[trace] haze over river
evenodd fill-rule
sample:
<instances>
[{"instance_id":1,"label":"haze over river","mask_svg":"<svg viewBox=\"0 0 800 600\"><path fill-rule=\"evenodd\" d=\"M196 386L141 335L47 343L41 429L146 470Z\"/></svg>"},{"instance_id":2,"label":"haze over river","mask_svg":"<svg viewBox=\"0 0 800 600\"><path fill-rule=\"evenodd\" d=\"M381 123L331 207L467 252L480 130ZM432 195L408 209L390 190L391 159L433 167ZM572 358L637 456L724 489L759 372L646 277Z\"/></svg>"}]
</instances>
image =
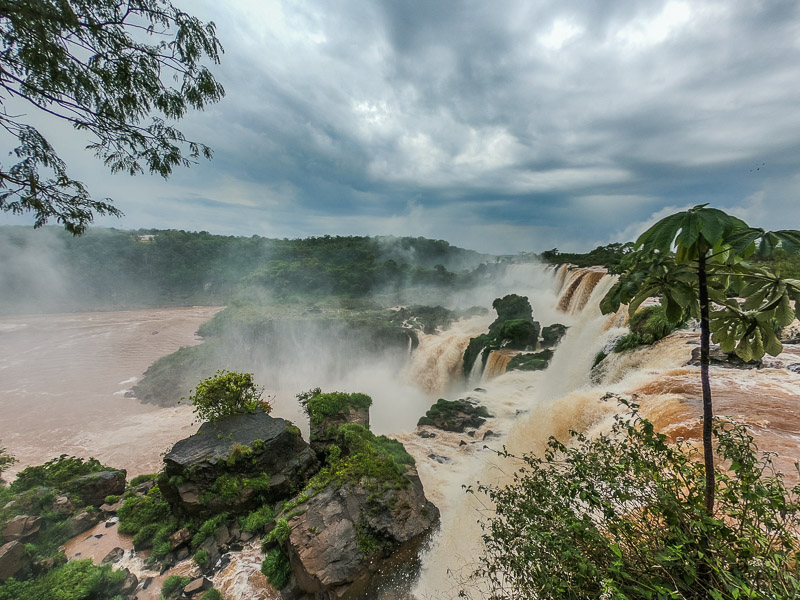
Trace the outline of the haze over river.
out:
<instances>
[{"instance_id":1,"label":"haze over river","mask_svg":"<svg viewBox=\"0 0 800 600\"><path fill-rule=\"evenodd\" d=\"M0 317L0 443L20 461L5 474L8 480L24 466L41 463L59 455L92 456L111 466L128 469L128 477L159 470L162 455L173 443L195 431L191 406L164 408L143 404L124 395L155 360L185 346L197 344L202 340L195 335L197 328L219 311L221 307L190 307L128 311L12 316Z\"/></svg>"}]
</instances>

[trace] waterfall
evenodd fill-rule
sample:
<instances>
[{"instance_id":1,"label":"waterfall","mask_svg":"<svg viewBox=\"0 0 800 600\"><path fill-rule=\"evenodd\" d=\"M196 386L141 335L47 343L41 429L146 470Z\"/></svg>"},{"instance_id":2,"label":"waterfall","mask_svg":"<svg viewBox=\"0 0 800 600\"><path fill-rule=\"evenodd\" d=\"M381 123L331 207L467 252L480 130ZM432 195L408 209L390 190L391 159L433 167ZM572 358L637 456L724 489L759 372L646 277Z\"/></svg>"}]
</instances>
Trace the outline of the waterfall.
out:
<instances>
[{"instance_id":1,"label":"waterfall","mask_svg":"<svg viewBox=\"0 0 800 600\"><path fill-rule=\"evenodd\" d=\"M487 360L485 368L483 372L482 380L486 380L493 379L505 373L507 366L510 361L519 351L500 349L491 352Z\"/></svg>"},{"instance_id":2,"label":"waterfall","mask_svg":"<svg viewBox=\"0 0 800 600\"><path fill-rule=\"evenodd\" d=\"M558 306L559 310L571 314L575 314L583 310L597 285L607 274L605 268L595 267L589 268L576 268L571 270L568 275L564 272L565 283L561 284L562 291L559 299Z\"/></svg>"}]
</instances>

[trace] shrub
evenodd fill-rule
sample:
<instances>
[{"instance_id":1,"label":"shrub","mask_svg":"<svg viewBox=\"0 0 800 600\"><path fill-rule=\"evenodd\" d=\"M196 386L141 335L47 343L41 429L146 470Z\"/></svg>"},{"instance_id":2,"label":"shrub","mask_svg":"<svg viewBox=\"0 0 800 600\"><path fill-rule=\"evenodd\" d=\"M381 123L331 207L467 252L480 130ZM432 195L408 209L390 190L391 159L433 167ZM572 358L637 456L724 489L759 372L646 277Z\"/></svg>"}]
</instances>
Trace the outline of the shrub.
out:
<instances>
[{"instance_id":1,"label":"shrub","mask_svg":"<svg viewBox=\"0 0 800 600\"><path fill-rule=\"evenodd\" d=\"M127 498L117 513L119 518L119 532L128 535L134 535L134 545L137 549L146 548L153 544L155 537L162 544L177 527L177 523L172 516L170 507L164 498L159 487L155 486L144 496L132 496ZM163 556L166 552L162 553L163 548L158 548L156 553Z\"/></svg>"},{"instance_id":2,"label":"shrub","mask_svg":"<svg viewBox=\"0 0 800 600\"><path fill-rule=\"evenodd\" d=\"M242 518L241 525L243 531L250 533L256 533L264 530L265 526L274 520L274 513L272 509L269 505L264 505L250 513L246 517Z\"/></svg>"},{"instance_id":3,"label":"shrub","mask_svg":"<svg viewBox=\"0 0 800 600\"><path fill-rule=\"evenodd\" d=\"M368 408L373 404L370 396L360 393L345 393L341 392L323 393L319 387L304 393L298 394L297 397L306 413L310 418L312 425L319 425L326 418L353 409Z\"/></svg>"},{"instance_id":4,"label":"shrub","mask_svg":"<svg viewBox=\"0 0 800 600\"><path fill-rule=\"evenodd\" d=\"M198 529L191 541L191 546L192 550L196 550L207 538L212 536L216 531L228 518L228 513L224 512L218 514L204 522Z\"/></svg>"},{"instance_id":5,"label":"shrub","mask_svg":"<svg viewBox=\"0 0 800 600\"><path fill-rule=\"evenodd\" d=\"M797 536L800 520L799 488L788 490L780 475L776 474L768 454L760 455L744 426L728 422L715 424L716 448L729 469L717 471L718 508L712 516L705 511L703 465L694 446L686 443L668 444L665 436L655 432L651 423L638 416L632 403L630 414L618 416L610 434L591 439L574 432L569 446L551 439L543 457L524 456L525 466L509 487L480 486L496 506L496 515L483 523L486 550L477 574L491 587L491 598L535 598L543 600L569 598L726 600L740 598L782 599L800 597L800 553Z\"/></svg>"},{"instance_id":6,"label":"shrub","mask_svg":"<svg viewBox=\"0 0 800 600\"><path fill-rule=\"evenodd\" d=\"M167 578L162 585L161 591L164 597L177 596L191 580L189 577L177 575L172 575Z\"/></svg>"},{"instance_id":7,"label":"shrub","mask_svg":"<svg viewBox=\"0 0 800 600\"><path fill-rule=\"evenodd\" d=\"M622 352L634 349L643 345L651 345L665 337L677 329L685 326L686 322L685 316L679 323L672 323L667 319L664 309L661 305L643 307L631 317L629 325L630 332L615 342L614 352Z\"/></svg>"},{"instance_id":8,"label":"shrub","mask_svg":"<svg viewBox=\"0 0 800 600\"><path fill-rule=\"evenodd\" d=\"M0 484L2 484L2 473L13 464L17 462L16 458L7 452L6 448L0 446Z\"/></svg>"},{"instance_id":9,"label":"shrub","mask_svg":"<svg viewBox=\"0 0 800 600\"><path fill-rule=\"evenodd\" d=\"M263 393L263 388L256 386L253 380L253 374L218 370L215 375L204 380L199 383L189 397L198 418L203 421L214 421L222 417L238 414L251 413L258 408L270 413L271 407L268 402L261 400Z\"/></svg>"},{"instance_id":10,"label":"shrub","mask_svg":"<svg viewBox=\"0 0 800 600\"><path fill-rule=\"evenodd\" d=\"M209 558L209 554L207 550L203 549L198 549L194 556L194 561L199 565L204 565L208 562Z\"/></svg>"},{"instance_id":11,"label":"shrub","mask_svg":"<svg viewBox=\"0 0 800 600\"><path fill-rule=\"evenodd\" d=\"M219 591L214 588L211 588L205 592L201 598L201 600L223 600L223 597Z\"/></svg>"},{"instance_id":12,"label":"shrub","mask_svg":"<svg viewBox=\"0 0 800 600\"><path fill-rule=\"evenodd\" d=\"M289 537L291 529L290 528L287 519L283 518L277 520L276 527L267 535L267 542L282 543L287 541Z\"/></svg>"},{"instance_id":13,"label":"shrub","mask_svg":"<svg viewBox=\"0 0 800 600\"><path fill-rule=\"evenodd\" d=\"M262 564L261 571L267 578L270 584L278 590L286 586L291 576L291 568L288 557L281 549L275 548L267 555Z\"/></svg>"},{"instance_id":14,"label":"shrub","mask_svg":"<svg viewBox=\"0 0 800 600\"><path fill-rule=\"evenodd\" d=\"M150 474L142 474L135 477L129 482L129 487L133 487L149 481L155 480L159 475L158 473L154 473Z\"/></svg>"},{"instance_id":15,"label":"shrub","mask_svg":"<svg viewBox=\"0 0 800 600\"><path fill-rule=\"evenodd\" d=\"M72 561L52 569L40 576L23 582L10 579L0 585L0 600L82 600L86 599L97 600L112 600L119 597L118 592L125 578L125 572L115 570L109 565L95 566L89 558L84 560Z\"/></svg>"}]
</instances>

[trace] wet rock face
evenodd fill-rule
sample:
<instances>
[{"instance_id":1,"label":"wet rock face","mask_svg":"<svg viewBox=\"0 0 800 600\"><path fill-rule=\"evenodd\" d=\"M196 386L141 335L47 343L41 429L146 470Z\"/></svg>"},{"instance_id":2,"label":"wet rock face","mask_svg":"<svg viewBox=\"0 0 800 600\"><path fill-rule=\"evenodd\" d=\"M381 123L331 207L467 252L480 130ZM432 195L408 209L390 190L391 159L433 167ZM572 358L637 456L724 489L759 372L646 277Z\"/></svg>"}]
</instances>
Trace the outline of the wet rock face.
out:
<instances>
[{"instance_id":1,"label":"wet rock face","mask_svg":"<svg viewBox=\"0 0 800 600\"><path fill-rule=\"evenodd\" d=\"M126 475L126 470L107 470L82 476L69 481L65 486L66 489L76 494L84 501L86 505L99 506L105 503L105 497L112 495L120 495L125 491Z\"/></svg>"},{"instance_id":2,"label":"wet rock face","mask_svg":"<svg viewBox=\"0 0 800 600\"><path fill-rule=\"evenodd\" d=\"M318 598L350 599L359 597L377 583L375 575L386 567L413 557L428 534L438 521L440 511L425 498L421 483L414 470L409 470L409 485L401 489L391 489L378 494L360 485L348 483L341 486L331 484L303 505L305 512L289 521L291 532L287 543L289 560L298 586L301 590Z\"/></svg>"},{"instance_id":3,"label":"wet rock face","mask_svg":"<svg viewBox=\"0 0 800 600\"><path fill-rule=\"evenodd\" d=\"M251 510L265 502L272 502L292 494L303 485L306 479L318 469L318 461L313 451L301 437L298 430L284 420L259 411L253 414L235 415L219 419L216 423L204 423L196 434L178 442L164 458L165 471L158 483L164 496L176 509L189 515L209 516L225 511L238 513Z\"/></svg>"}]
</instances>

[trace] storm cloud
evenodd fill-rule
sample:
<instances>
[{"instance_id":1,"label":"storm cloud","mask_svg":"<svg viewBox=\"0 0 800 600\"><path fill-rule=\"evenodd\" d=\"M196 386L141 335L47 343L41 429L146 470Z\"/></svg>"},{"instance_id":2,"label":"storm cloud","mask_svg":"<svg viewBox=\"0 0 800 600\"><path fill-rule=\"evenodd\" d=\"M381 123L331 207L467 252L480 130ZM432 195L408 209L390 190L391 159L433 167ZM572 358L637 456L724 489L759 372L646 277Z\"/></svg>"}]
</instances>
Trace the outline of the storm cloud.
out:
<instances>
[{"instance_id":1,"label":"storm cloud","mask_svg":"<svg viewBox=\"0 0 800 600\"><path fill-rule=\"evenodd\" d=\"M226 52L215 72L228 91L223 102L188 118L181 128L215 148L215 160L175 174L169 181L108 175L88 154L75 151L85 141L59 136L74 172L99 196L112 196L127 216L121 221L99 221L106 226L202 229L217 233L293 237L326 233L421 235L484 251L503 253L551 248L578 250L633 237L658 214L704 202L732 211L755 225L775 228L800 227L800 110L800 6L797 2L655 1L405 1L290 2L251 0L216 2L203 0L185 8L216 24Z\"/></svg>"}]
</instances>

